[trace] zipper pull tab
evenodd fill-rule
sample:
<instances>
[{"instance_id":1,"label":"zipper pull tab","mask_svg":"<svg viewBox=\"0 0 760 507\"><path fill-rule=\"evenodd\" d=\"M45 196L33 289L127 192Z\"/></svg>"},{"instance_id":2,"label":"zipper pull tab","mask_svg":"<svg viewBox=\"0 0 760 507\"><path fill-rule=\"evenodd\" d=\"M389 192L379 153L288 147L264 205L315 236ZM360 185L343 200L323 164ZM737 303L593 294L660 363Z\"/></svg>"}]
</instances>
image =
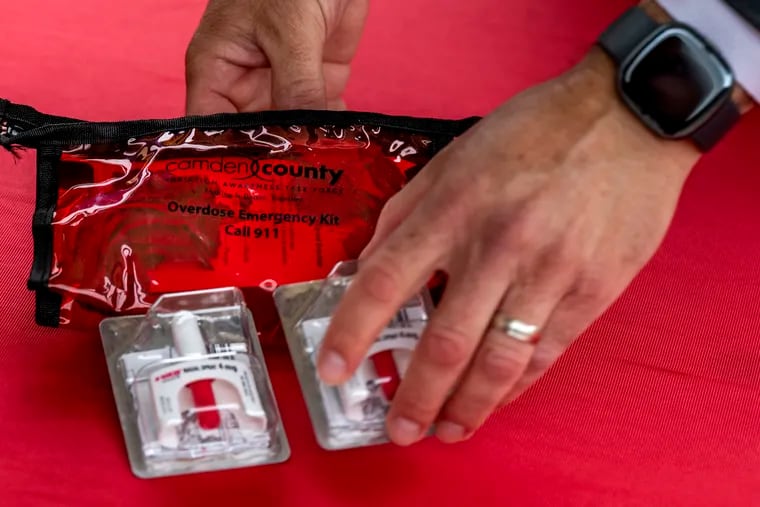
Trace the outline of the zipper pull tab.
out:
<instances>
[{"instance_id":1,"label":"zipper pull tab","mask_svg":"<svg viewBox=\"0 0 760 507\"><path fill-rule=\"evenodd\" d=\"M18 134L18 130L15 129L10 123L8 119L2 119L0 122L0 137L12 137Z\"/></svg>"}]
</instances>

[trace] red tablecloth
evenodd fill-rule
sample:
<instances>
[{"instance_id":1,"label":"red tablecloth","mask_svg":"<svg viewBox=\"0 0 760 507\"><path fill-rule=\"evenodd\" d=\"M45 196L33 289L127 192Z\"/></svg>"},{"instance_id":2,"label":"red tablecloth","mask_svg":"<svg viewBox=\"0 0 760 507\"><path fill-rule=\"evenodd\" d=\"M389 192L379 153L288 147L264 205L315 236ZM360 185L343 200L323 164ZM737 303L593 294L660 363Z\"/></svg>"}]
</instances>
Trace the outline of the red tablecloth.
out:
<instances>
[{"instance_id":1,"label":"red tablecloth","mask_svg":"<svg viewBox=\"0 0 760 507\"><path fill-rule=\"evenodd\" d=\"M515 404L497 414L470 442L448 447L431 440L407 449L386 446L343 452L324 452L317 447L287 354L280 352L267 355L294 454L282 465L147 481L135 478L130 472L98 336L38 328L33 322L33 296L24 289L32 253L31 220L34 190L33 153L16 163L5 153L0 158L0 505L257 505L369 506L374 505L728 505L760 504L760 237L760 114L754 113L694 170L664 246L619 302L576 343L549 375ZM627 1L501 0L375 0L346 97L353 109L449 117L482 114L526 86L549 77L570 65ZM204 0L60 1L5 1L0 12L0 95L54 113L97 120L176 116L183 112L183 51L202 10Z\"/></svg>"}]
</instances>

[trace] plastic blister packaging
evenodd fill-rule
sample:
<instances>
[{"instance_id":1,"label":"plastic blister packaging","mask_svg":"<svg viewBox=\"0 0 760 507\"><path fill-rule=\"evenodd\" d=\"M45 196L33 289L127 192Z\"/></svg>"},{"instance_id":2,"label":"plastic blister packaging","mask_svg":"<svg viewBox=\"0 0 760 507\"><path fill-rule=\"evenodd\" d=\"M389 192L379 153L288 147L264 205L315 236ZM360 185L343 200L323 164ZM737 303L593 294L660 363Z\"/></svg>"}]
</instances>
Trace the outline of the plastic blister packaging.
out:
<instances>
[{"instance_id":1,"label":"plastic blister packaging","mask_svg":"<svg viewBox=\"0 0 760 507\"><path fill-rule=\"evenodd\" d=\"M357 268L356 260L338 263L326 279L280 286L275 292L275 300L292 357L318 442L325 449L334 450L380 444L388 442L385 426L385 418L395 388L402 379L433 308L429 292L425 290L410 298L378 336L352 378L341 386L329 386L321 382L316 371L316 359L332 315L352 280Z\"/></svg>"},{"instance_id":2,"label":"plastic blister packaging","mask_svg":"<svg viewBox=\"0 0 760 507\"><path fill-rule=\"evenodd\" d=\"M235 288L218 289L165 295L158 299L145 316L116 317L103 320L100 329L115 398L133 471L139 477L146 478L277 463L289 459L290 451L274 396L253 320L240 291Z\"/></svg>"}]
</instances>

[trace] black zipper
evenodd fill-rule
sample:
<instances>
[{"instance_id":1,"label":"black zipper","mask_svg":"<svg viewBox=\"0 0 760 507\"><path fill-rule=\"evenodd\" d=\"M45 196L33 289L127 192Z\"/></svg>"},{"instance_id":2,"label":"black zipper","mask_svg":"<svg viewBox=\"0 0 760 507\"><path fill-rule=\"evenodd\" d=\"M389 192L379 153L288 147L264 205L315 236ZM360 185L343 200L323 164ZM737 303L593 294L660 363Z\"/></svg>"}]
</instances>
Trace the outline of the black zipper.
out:
<instances>
[{"instance_id":1,"label":"black zipper","mask_svg":"<svg viewBox=\"0 0 760 507\"><path fill-rule=\"evenodd\" d=\"M42 114L31 108L6 102L5 107L0 110L0 123L6 125L5 132L0 132L0 145L5 147L20 146L35 148L43 144L47 146L64 146L113 142L141 136L193 128L210 129L247 128L264 125L279 126L304 125L317 126L348 126L357 124L398 129L425 134L455 137L462 134L479 120L479 116L453 120L388 115L379 113L359 112L295 110L289 111L268 111L248 113L232 113L174 118L109 122L91 122Z\"/></svg>"},{"instance_id":2,"label":"black zipper","mask_svg":"<svg viewBox=\"0 0 760 507\"><path fill-rule=\"evenodd\" d=\"M23 132L33 130L48 124L64 124L81 123L81 120L41 113L33 108L25 105L15 104L5 99L0 99L0 145L5 146L9 144L14 144L10 141Z\"/></svg>"}]
</instances>

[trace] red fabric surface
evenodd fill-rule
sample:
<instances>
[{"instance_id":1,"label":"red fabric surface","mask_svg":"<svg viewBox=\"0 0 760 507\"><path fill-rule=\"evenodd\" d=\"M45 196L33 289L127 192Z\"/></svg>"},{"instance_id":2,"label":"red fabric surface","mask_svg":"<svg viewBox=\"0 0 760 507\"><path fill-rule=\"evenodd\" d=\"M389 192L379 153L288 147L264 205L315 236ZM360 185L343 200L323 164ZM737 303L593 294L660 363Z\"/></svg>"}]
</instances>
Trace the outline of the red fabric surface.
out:
<instances>
[{"instance_id":1,"label":"red fabric surface","mask_svg":"<svg viewBox=\"0 0 760 507\"><path fill-rule=\"evenodd\" d=\"M699 165L689 180L671 230L660 251L619 301L566 354L551 372L520 400L497 414L470 442L448 447L431 439L408 449L385 446L342 452L323 452L316 444L288 357L282 352L267 355L275 388L293 450L291 461L280 465L148 481L136 479L130 472L98 335L37 328L33 321L33 296L24 289L32 252L31 223L34 189L33 153L16 162L0 153L0 382L0 506L95 505L305 505L760 505L760 279L758 219L760 215L760 114L754 113ZM630 1L381 0L374 3L347 95L350 108L384 112L453 117L484 113L523 88L560 71L577 59L601 29ZM0 95L54 113L98 120L174 116L183 113L183 51L203 8L204 0L76 1L30 0L4 3L0 20L3 48L0 60Z\"/></svg>"}]
</instances>

